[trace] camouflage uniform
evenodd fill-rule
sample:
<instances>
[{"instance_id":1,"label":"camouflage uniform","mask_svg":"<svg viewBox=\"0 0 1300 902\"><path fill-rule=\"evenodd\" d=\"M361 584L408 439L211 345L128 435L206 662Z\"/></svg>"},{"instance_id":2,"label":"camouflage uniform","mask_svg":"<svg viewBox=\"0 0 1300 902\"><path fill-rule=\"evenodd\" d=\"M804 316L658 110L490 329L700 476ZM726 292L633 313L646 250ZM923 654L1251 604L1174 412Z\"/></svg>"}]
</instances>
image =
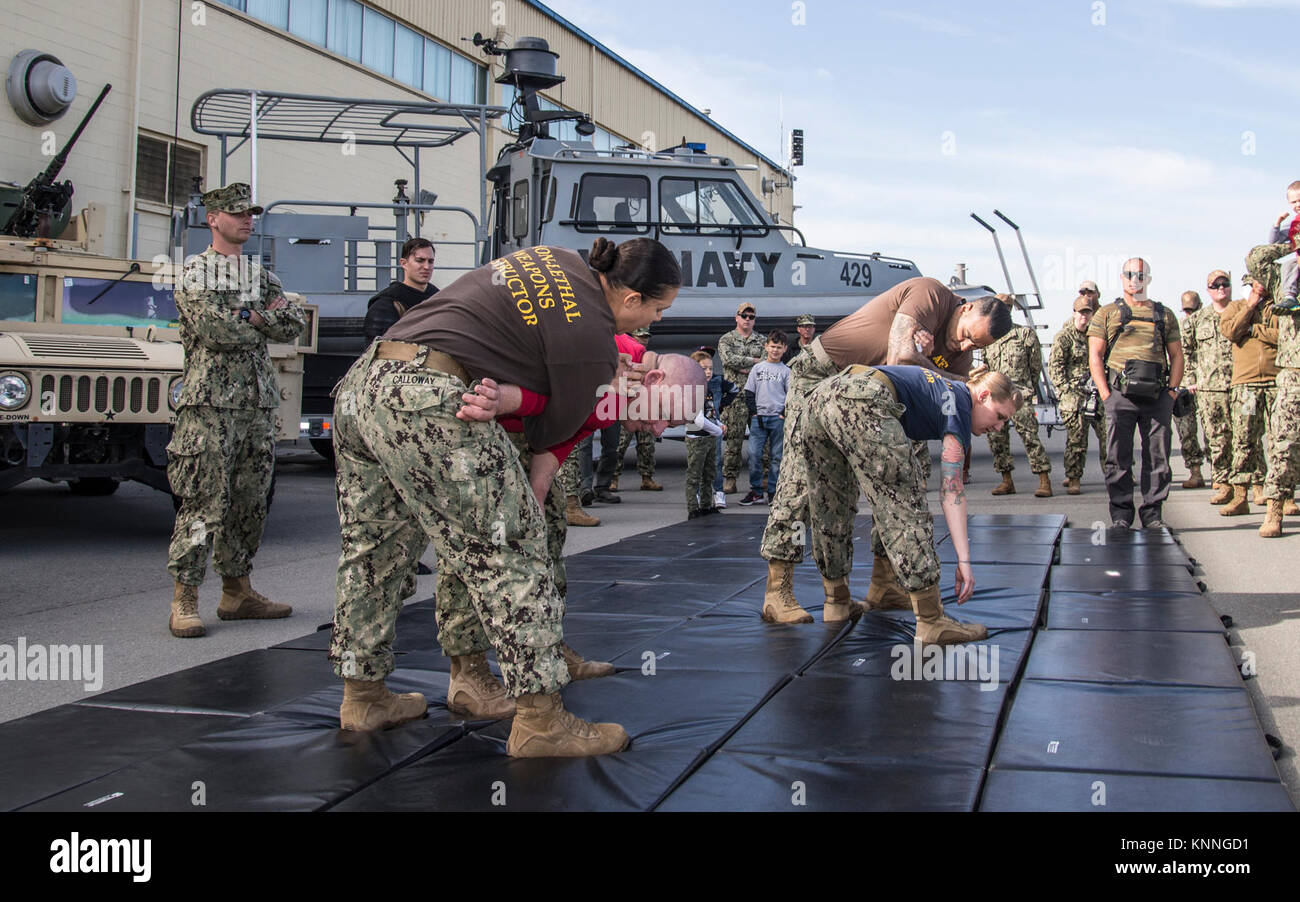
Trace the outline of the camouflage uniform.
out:
<instances>
[{"instance_id":1,"label":"camouflage uniform","mask_svg":"<svg viewBox=\"0 0 1300 902\"><path fill-rule=\"evenodd\" d=\"M1205 460L1198 437L1198 413L1195 393L1191 397L1192 404L1190 412L1174 419L1180 441L1180 446L1185 465L1190 469L1199 469ZM1195 373L1195 343L1187 341L1186 337L1189 333L1193 314L1188 314L1182 321L1183 346L1185 361L1185 374Z\"/></svg>"},{"instance_id":2,"label":"camouflage uniform","mask_svg":"<svg viewBox=\"0 0 1300 902\"><path fill-rule=\"evenodd\" d=\"M655 438L653 432L643 430L635 433L636 437L636 446L637 466L639 473L643 479L651 479L655 472ZM621 471L626 452L631 440L632 434L626 428L620 427L620 435L617 448L617 457L618 465L615 476Z\"/></svg>"},{"instance_id":3,"label":"camouflage uniform","mask_svg":"<svg viewBox=\"0 0 1300 902\"><path fill-rule=\"evenodd\" d=\"M1300 320L1295 313L1277 313L1278 341L1275 363L1279 368L1275 383L1275 399L1269 422L1271 437L1263 496L1269 500L1282 500L1290 498L1300 480ZM1264 285L1269 297L1260 303L1267 304L1281 295L1279 270L1275 262L1291 252L1289 241L1255 248L1247 258L1247 270Z\"/></svg>"},{"instance_id":4,"label":"camouflage uniform","mask_svg":"<svg viewBox=\"0 0 1300 902\"><path fill-rule=\"evenodd\" d=\"M455 416L466 388L458 378L424 368L422 355L412 361L376 360L373 344L336 387L335 440L342 547L337 584L337 603L330 657L339 676L371 680L385 678L394 668L392 644L402 585L427 534L435 546L441 572L463 584L475 615L441 625L443 647L479 643L478 623L496 652L509 695L555 692L570 680L560 652L564 603L557 591L544 520L514 446L499 424L461 421Z\"/></svg>"},{"instance_id":5,"label":"camouflage uniform","mask_svg":"<svg viewBox=\"0 0 1300 902\"><path fill-rule=\"evenodd\" d=\"M852 536L859 490L868 498L873 514L872 551L889 559L901 584L910 593L939 583L940 567L934 544L933 523L917 468L917 459L898 419L905 409L884 386L867 372L854 372L850 369L828 378L806 397L804 438L809 468L818 473L811 485L811 533L814 557L824 578L833 579L848 576L852 566Z\"/></svg>"},{"instance_id":6,"label":"camouflage uniform","mask_svg":"<svg viewBox=\"0 0 1300 902\"><path fill-rule=\"evenodd\" d=\"M1049 376L1058 396L1058 409L1066 429L1066 444L1064 462L1066 479L1081 479L1085 470L1089 427L1096 433L1099 463L1104 467L1105 445L1105 408L1098 404L1098 416L1090 422L1082 415L1090 377L1088 357L1088 341L1086 332L1080 332L1071 320L1056 335L1049 357Z\"/></svg>"},{"instance_id":7,"label":"camouflage uniform","mask_svg":"<svg viewBox=\"0 0 1300 902\"><path fill-rule=\"evenodd\" d=\"M753 332L748 338L743 337L737 329L721 336L718 346L718 352L723 365L723 376L742 390L753 365L751 358L764 359L766 338L757 332ZM740 474L742 463L742 453L749 416L742 392L738 392L735 400L722 413L722 421L727 430L724 439L723 472L724 478L733 479Z\"/></svg>"},{"instance_id":8,"label":"camouflage uniform","mask_svg":"<svg viewBox=\"0 0 1300 902\"><path fill-rule=\"evenodd\" d=\"M783 458L762 541L762 556L769 561L802 561L809 513L810 477L804 439L805 418L809 394L819 385L837 372L833 365L822 363L811 353L802 353L792 361L786 401L785 440Z\"/></svg>"},{"instance_id":9,"label":"camouflage uniform","mask_svg":"<svg viewBox=\"0 0 1300 902\"><path fill-rule=\"evenodd\" d=\"M462 656L486 653L492 647L487 632L475 609L462 575L453 574L448 568L440 568L436 582L435 602L439 644L446 656ZM567 521L565 515L566 492L557 480L552 482L543 510L545 525L547 551L550 558L556 590L561 600L566 597L567 585L564 550L567 533ZM531 463L532 454L523 433L508 432L508 437L518 453L521 466L526 473Z\"/></svg>"},{"instance_id":10,"label":"camouflage uniform","mask_svg":"<svg viewBox=\"0 0 1300 902\"><path fill-rule=\"evenodd\" d=\"M1035 397L1035 391L1042 368L1041 348L1033 330L1023 325L1014 325L1009 333L983 350L984 361L990 370L1001 372L1014 382L1027 402ZM988 442L994 456L995 468L1005 475L1013 471L1014 465L1010 449L1010 427L1014 424L1026 449L1032 472L1036 474L1049 473L1051 468L1050 461L1038 435L1038 425L1032 404L1026 403L1001 430L988 433Z\"/></svg>"},{"instance_id":11,"label":"camouflage uniform","mask_svg":"<svg viewBox=\"0 0 1300 902\"><path fill-rule=\"evenodd\" d=\"M590 436L574 447L558 471L555 480L559 484L566 495L577 497L581 495L583 479L580 462L580 455L584 453L590 453Z\"/></svg>"},{"instance_id":12,"label":"camouflage uniform","mask_svg":"<svg viewBox=\"0 0 1300 902\"><path fill-rule=\"evenodd\" d=\"M306 311L294 302L273 311L265 307L284 295L279 278L247 258L228 258L211 248L185 265L180 288L175 293L186 363L174 434L168 446L168 476L173 492L181 501L170 546L167 569L178 583L201 585L210 548L215 569L225 578L248 575L262 536L266 514L266 499L274 468L275 419L280 400L273 366L267 348L267 341L293 341L307 323ZM236 213L250 208L245 195L242 206L217 193L247 188L237 184L205 195L205 202ZM257 327L239 317L242 307L256 311L266 322Z\"/></svg>"},{"instance_id":13,"label":"camouflage uniform","mask_svg":"<svg viewBox=\"0 0 1300 902\"><path fill-rule=\"evenodd\" d=\"M1184 320L1183 345L1188 364L1185 370L1195 386L1196 409L1205 437L1205 445L1211 468L1211 483L1228 485L1232 464L1232 425L1230 394L1232 371L1232 342L1221 334L1219 327L1220 314L1211 304L1207 304Z\"/></svg>"},{"instance_id":14,"label":"camouflage uniform","mask_svg":"<svg viewBox=\"0 0 1300 902\"><path fill-rule=\"evenodd\" d=\"M686 476L685 485L687 509L689 513L713 506L713 483L716 476L717 461L715 437L707 434L702 438L689 438L685 439L686 449Z\"/></svg>"}]
</instances>

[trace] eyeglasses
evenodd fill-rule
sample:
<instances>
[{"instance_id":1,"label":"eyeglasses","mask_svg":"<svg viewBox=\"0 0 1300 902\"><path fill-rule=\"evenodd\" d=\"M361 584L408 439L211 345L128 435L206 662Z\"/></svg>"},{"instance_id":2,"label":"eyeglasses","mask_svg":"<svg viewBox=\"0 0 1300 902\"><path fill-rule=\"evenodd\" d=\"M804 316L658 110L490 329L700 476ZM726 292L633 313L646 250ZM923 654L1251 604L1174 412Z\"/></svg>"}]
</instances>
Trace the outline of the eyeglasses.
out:
<instances>
[{"instance_id":1,"label":"eyeglasses","mask_svg":"<svg viewBox=\"0 0 1300 902\"><path fill-rule=\"evenodd\" d=\"M748 320L756 320L756 314L752 313L743 313L738 315L740 318Z\"/></svg>"},{"instance_id":2,"label":"eyeglasses","mask_svg":"<svg viewBox=\"0 0 1300 902\"><path fill-rule=\"evenodd\" d=\"M1134 272L1130 271L1124 271L1120 274L1126 279L1134 281L1144 281L1150 277L1147 273L1140 271Z\"/></svg>"},{"instance_id":3,"label":"eyeglasses","mask_svg":"<svg viewBox=\"0 0 1300 902\"><path fill-rule=\"evenodd\" d=\"M1208 288L1213 289L1226 289L1230 287L1230 282L1226 280L1219 280L1208 285Z\"/></svg>"}]
</instances>

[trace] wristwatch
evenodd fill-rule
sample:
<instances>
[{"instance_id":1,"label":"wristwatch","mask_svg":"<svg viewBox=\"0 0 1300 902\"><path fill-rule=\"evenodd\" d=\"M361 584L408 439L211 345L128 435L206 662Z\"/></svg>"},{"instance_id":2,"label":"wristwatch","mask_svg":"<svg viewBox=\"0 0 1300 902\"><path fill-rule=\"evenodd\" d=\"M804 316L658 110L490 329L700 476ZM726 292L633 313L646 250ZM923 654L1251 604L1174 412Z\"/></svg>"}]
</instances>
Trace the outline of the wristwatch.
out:
<instances>
[{"instance_id":1,"label":"wristwatch","mask_svg":"<svg viewBox=\"0 0 1300 902\"><path fill-rule=\"evenodd\" d=\"M248 308L241 308L238 315L240 320L246 323L250 321L252 311Z\"/></svg>"}]
</instances>

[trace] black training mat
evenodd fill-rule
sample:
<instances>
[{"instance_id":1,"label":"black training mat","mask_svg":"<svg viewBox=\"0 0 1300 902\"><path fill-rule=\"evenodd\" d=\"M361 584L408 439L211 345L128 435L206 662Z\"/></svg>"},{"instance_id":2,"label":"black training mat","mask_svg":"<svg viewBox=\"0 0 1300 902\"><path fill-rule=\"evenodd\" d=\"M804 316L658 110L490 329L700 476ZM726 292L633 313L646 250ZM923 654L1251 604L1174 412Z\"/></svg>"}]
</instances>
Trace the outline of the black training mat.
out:
<instances>
[{"instance_id":1,"label":"black training mat","mask_svg":"<svg viewBox=\"0 0 1300 902\"><path fill-rule=\"evenodd\" d=\"M566 559L566 574L570 579L605 580L606 585L619 581L650 582L694 582L715 587L724 597L756 579L766 577L766 564L758 555L756 546L754 554L733 560L689 559L666 558L648 559L615 557L589 558L579 555ZM578 600L573 592L568 592L567 597L570 604ZM588 601L593 593L584 593L583 599Z\"/></svg>"},{"instance_id":2,"label":"black training mat","mask_svg":"<svg viewBox=\"0 0 1300 902\"><path fill-rule=\"evenodd\" d=\"M265 715L241 720L228 728L27 807L28 811L79 811L90 800L122 793L94 810L111 811L314 811L340 800L401 765L463 737L465 725L451 721L445 708L431 707L430 716L395 729L370 733L349 732L338 729L338 709L342 688L319 701L319 717L305 719L306 703L295 706L296 717ZM204 806L195 805L193 782L203 782ZM409 692L411 680L393 680L393 688Z\"/></svg>"},{"instance_id":3,"label":"black training mat","mask_svg":"<svg viewBox=\"0 0 1300 902\"><path fill-rule=\"evenodd\" d=\"M750 754L883 763L912 760L930 765L967 766L978 771L988 759L1007 686L998 684L989 692L976 682L876 679L810 675L794 678L744 724L724 745L726 750Z\"/></svg>"},{"instance_id":4,"label":"black training mat","mask_svg":"<svg viewBox=\"0 0 1300 902\"><path fill-rule=\"evenodd\" d=\"M1052 545L1056 543L1061 530L1053 526L1023 526L1001 525L978 526L971 525L968 529L968 540L988 544L1029 544ZM935 530L936 541L939 537L939 531ZM943 534L948 535L945 528Z\"/></svg>"},{"instance_id":5,"label":"black training mat","mask_svg":"<svg viewBox=\"0 0 1300 902\"><path fill-rule=\"evenodd\" d=\"M1182 546L1173 543L1154 543L1142 545L1128 544L1116 544L1096 545L1089 543L1062 543L1060 550L1060 565L1083 565L1124 569L1136 566L1181 566L1185 568L1192 566Z\"/></svg>"},{"instance_id":6,"label":"black training mat","mask_svg":"<svg viewBox=\"0 0 1300 902\"><path fill-rule=\"evenodd\" d=\"M684 618L700 614L725 600L729 596L725 588L707 581L680 582L661 580L620 580L609 586L566 604L566 612L581 612L595 614ZM765 568L751 567L748 580L737 586L737 591L749 582L765 578Z\"/></svg>"},{"instance_id":7,"label":"black training mat","mask_svg":"<svg viewBox=\"0 0 1300 902\"><path fill-rule=\"evenodd\" d=\"M980 811L1193 811L1206 812L1229 811L1259 811L1292 812L1296 811L1281 781L1249 781L1090 772L1007 770L992 768L988 774L979 806Z\"/></svg>"},{"instance_id":8,"label":"black training mat","mask_svg":"<svg viewBox=\"0 0 1300 902\"><path fill-rule=\"evenodd\" d=\"M1161 592L1194 594L1199 591L1197 581L1188 571L1185 565L1157 565L1133 562L1128 564L1111 564L1106 566L1084 565L1058 565L1052 569L1049 587L1052 592L1126 593Z\"/></svg>"},{"instance_id":9,"label":"black training mat","mask_svg":"<svg viewBox=\"0 0 1300 902\"><path fill-rule=\"evenodd\" d=\"M994 767L1033 770L1108 771L1141 774L1274 781L1279 777L1245 690L1173 686L1114 685L1026 680L1021 682L992 759Z\"/></svg>"},{"instance_id":10,"label":"black training mat","mask_svg":"<svg viewBox=\"0 0 1300 902\"><path fill-rule=\"evenodd\" d=\"M1052 528L1059 531L1064 528L1066 521L1066 516L1057 514L1029 514L981 513L969 513L967 519L969 529L1002 526Z\"/></svg>"},{"instance_id":11,"label":"black training mat","mask_svg":"<svg viewBox=\"0 0 1300 902\"><path fill-rule=\"evenodd\" d=\"M75 705L64 705L7 722L0 729L0 810L13 810L171 749L205 734L226 729L241 718L216 715L173 714L136 710Z\"/></svg>"},{"instance_id":12,"label":"black training mat","mask_svg":"<svg viewBox=\"0 0 1300 902\"><path fill-rule=\"evenodd\" d=\"M969 544L970 558L974 566L986 564L1025 564L1040 565L1044 568L1052 563L1055 553L1055 546L1046 544L1018 544L992 543L971 540ZM949 540L938 545L937 549L941 562L945 564L954 564L958 558L957 550Z\"/></svg>"},{"instance_id":13,"label":"black training mat","mask_svg":"<svg viewBox=\"0 0 1300 902\"><path fill-rule=\"evenodd\" d=\"M937 654L951 659L953 669L947 672L961 674L965 680L1011 682L1020 670L1032 636L1029 629L990 629L987 639L927 652L915 646L914 624L909 620L870 613L861 618L851 631L803 672L810 676L872 677L890 679L904 675L915 678L919 667L923 678L925 662Z\"/></svg>"},{"instance_id":14,"label":"black training mat","mask_svg":"<svg viewBox=\"0 0 1300 902\"><path fill-rule=\"evenodd\" d=\"M505 810L648 810L788 677L773 674L658 670L652 675L636 670L570 685L564 692L565 707L589 721L620 723L632 739L628 750L613 755L590 759L511 759L504 753L510 722L496 723L475 731L471 736L390 775L337 806L335 810L499 810L493 803L495 783L505 789Z\"/></svg>"},{"instance_id":15,"label":"black training mat","mask_svg":"<svg viewBox=\"0 0 1300 902\"><path fill-rule=\"evenodd\" d=\"M1172 534L1167 528L1157 529L1142 529L1134 530L1112 527L1104 524L1099 527L1091 528L1079 527L1062 529L1060 539L1062 544L1089 544L1126 545L1177 544Z\"/></svg>"},{"instance_id":16,"label":"black training mat","mask_svg":"<svg viewBox=\"0 0 1300 902\"><path fill-rule=\"evenodd\" d=\"M251 716L339 681L326 656L282 649L263 649L243 653L90 697L81 704L156 710L172 709L195 713L229 714Z\"/></svg>"},{"instance_id":17,"label":"black training mat","mask_svg":"<svg viewBox=\"0 0 1300 902\"><path fill-rule=\"evenodd\" d=\"M1121 630L1224 633L1224 626L1202 594L1153 593L1123 593L1099 594L1054 592L1049 599L1046 624L1048 629L1121 631Z\"/></svg>"},{"instance_id":18,"label":"black training mat","mask_svg":"<svg viewBox=\"0 0 1300 902\"><path fill-rule=\"evenodd\" d=\"M1152 684L1241 688L1241 678L1229 648L1219 635L1210 633L1102 631L1096 630L1045 630L1035 639L1034 652L1024 675L1025 679L1075 681L1124 684Z\"/></svg>"},{"instance_id":19,"label":"black training mat","mask_svg":"<svg viewBox=\"0 0 1300 902\"><path fill-rule=\"evenodd\" d=\"M983 770L982 766L931 765L912 756L888 761L851 758L822 759L740 753L725 748L711 757L655 810L664 811L972 811Z\"/></svg>"},{"instance_id":20,"label":"black training mat","mask_svg":"<svg viewBox=\"0 0 1300 902\"><path fill-rule=\"evenodd\" d=\"M852 627L850 622L826 624L820 621L804 624L775 625L763 622L754 608L738 608L730 604L719 607L717 615L709 614L679 625L653 638L644 649L630 651L612 661L617 667L638 668L652 654L659 672L695 671L704 672L749 672L775 674L799 673Z\"/></svg>"}]
</instances>

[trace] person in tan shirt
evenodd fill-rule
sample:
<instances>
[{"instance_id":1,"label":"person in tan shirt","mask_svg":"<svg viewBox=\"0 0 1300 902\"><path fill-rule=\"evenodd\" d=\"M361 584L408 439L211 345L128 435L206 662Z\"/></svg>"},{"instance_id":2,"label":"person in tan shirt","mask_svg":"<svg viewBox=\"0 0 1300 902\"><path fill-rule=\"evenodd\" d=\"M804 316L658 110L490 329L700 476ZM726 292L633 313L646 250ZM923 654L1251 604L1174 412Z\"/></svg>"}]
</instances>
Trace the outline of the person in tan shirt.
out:
<instances>
[{"instance_id":1,"label":"person in tan shirt","mask_svg":"<svg viewBox=\"0 0 1300 902\"><path fill-rule=\"evenodd\" d=\"M1232 459L1229 481L1233 488L1233 499L1219 509L1222 516L1244 515L1250 513L1248 489L1252 482L1256 487L1256 504L1263 504L1262 487L1266 477L1267 462L1264 442L1265 436L1271 445L1270 415L1276 399L1278 324L1270 302L1262 303L1268 296L1257 291L1227 304L1220 318L1220 333L1233 342L1233 372L1230 393L1232 432Z\"/></svg>"}]
</instances>

